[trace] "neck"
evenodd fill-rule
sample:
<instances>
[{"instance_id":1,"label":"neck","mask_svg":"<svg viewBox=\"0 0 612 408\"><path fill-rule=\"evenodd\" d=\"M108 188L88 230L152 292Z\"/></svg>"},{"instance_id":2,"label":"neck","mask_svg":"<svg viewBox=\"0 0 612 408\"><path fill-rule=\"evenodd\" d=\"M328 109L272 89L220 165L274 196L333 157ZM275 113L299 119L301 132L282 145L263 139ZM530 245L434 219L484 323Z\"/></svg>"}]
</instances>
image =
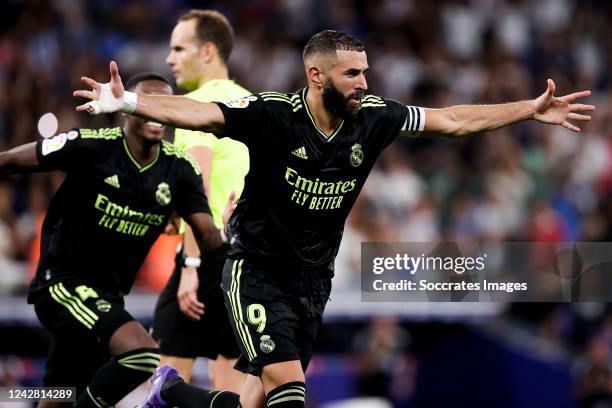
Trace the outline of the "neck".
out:
<instances>
[{"instance_id":1,"label":"neck","mask_svg":"<svg viewBox=\"0 0 612 408\"><path fill-rule=\"evenodd\" d=\"M202 74L198 83L198 88L202 86L209 81L218 79L225 80L229 79L229 75L227 66L223 64L211 64L204 70L203 70Z\"/></svg>"},{"instance_id":2,"label":"neck","mask_svg":"<svg viewBox=\"0 0 612 408\"><path fill-rule=\"evenodd\" d=\"M313 117L315 124L325 135L330 136L335 131L342 121L340 117L334 115L325 109L323 105L322 92L314 89L309 85L306 97L306 102Z\"/></svg>"},{"instance_id":3,"label":"neck","mask_svg":"<svg viewBox=\"0 0 612 408\"><path fill-rule=\"evenodd\" d=\"M126 142L132 156L141 166L145 166L155 159L158 153L160 142L147 140L139 137L131 133L124 127L124 131Z\"/></svg>"}]
</instances>

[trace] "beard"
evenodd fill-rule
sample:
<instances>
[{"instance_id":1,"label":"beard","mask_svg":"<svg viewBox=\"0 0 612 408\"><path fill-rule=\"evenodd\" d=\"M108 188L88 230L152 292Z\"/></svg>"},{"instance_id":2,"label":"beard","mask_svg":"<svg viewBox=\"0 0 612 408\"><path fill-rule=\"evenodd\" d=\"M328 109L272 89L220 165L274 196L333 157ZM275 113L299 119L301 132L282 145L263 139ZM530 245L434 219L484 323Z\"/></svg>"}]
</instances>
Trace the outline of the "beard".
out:
<instances>
[{"instance_id":1,"label":"beard","mask_svg":"<svg viewBox=\"0 0 612 408\"><path fill-rule=\"evenodd\" d=\"M359 90L345 97L336 87L333 82L330 80L325 83L322 95L323 106L328 112L345 120L351 120L356 118L359 111L359 106L352 110L349 105L349 100L353 98L361 100L365 95L365 91Z\"/></svg>"}]
</instances>

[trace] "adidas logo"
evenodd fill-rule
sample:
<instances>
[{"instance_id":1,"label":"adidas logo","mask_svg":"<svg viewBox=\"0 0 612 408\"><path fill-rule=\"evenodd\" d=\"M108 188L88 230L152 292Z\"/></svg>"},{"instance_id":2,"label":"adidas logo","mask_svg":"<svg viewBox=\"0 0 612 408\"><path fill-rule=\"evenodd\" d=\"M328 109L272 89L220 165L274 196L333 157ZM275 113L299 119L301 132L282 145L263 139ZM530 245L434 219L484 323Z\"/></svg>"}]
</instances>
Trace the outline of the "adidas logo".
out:
<instances>
[{"instance_id":1,"label":"adidas logo","mask_svg":"<svg viewBox=\"0 0 612 408\"><path fill-rule=\"evenodd\" d=\"M291 154L300 158L303 159L307 160L308 158L307 153L306 155L306 150L304 146L301 147L291 152Z\"/></svg>"},{"instance_id":2,"label":"adidas logo","mask_svg":"<svg viewBox=\"0 0 612 408\"><path fill-rule=\"evenodd\" d=\"M105 179L104 182L116 188L120 188L119 180L117 175L112 175L114 176L110 176Z\"/></svg>"}]
</instances>

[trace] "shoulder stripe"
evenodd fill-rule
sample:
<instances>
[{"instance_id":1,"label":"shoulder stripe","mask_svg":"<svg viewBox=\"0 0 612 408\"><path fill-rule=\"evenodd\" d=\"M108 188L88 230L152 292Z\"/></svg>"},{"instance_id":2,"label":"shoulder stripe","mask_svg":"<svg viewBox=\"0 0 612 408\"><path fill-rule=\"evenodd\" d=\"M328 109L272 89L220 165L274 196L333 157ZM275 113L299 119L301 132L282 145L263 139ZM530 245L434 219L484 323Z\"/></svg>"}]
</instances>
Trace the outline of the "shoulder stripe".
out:
<instances>
[{"instance_id":1,"label":"shoulder stripe","mask_svg":"<svg viewBox=\"0 0 612 408\"><path fill-rule=\"evenodd\" d=\"M372 103L362 103L360 108L375 107L386 107L386 104Z\"/></svg>"},{"instance_id":2,"label":"shoulder stripe","mask_svg":"<svg viewBox=\"0 0 612 408\"><path fill-rule=\"evenodd\" d=\"M278 97L283 98L290 99L290 97L284 94L280 93L263 93L259 95L263 98L268 97Z\"/></svg>"},{"instance_id":3,"label":"shoulder stripe","mask_svg":"<svg viewBox=\"0 0 612 408\"><path fill-rule=\"evenodd\" d=\"M79 129L80 134L83 139L97 139L112 140L124 137L123 136L121 129L122 128L117 127L113 128L88 129L83 128Z\"/></svg>"},{"instance_id":4,"label":"shoulder stripe","mask_svg":"<svg viewBox=\"0 0 612 408\"><path fill-rule=\"evenodd\" d=\"M262 95L262 99L265 101L277 101L284 102L290 104L293 108L293 112L296 112L303 107L301 100L299 95L295 95L290 98L277 93L269 93L269 95Z\"/></svg>"},{"instance_id":5,"label":"shoulder stripe","mask_svg":"<svg viewBox=\"0 0 612 408\"><path fill-rule=\"evenodd\" d=\"M287 98L278 97L274 96L276 97L263 97L261 98L265 101L278 101L285 102L289 104L291 104L291 100Z\"/></svg>"},{"instance_id":6,"label":"shoulder stripe","mask_svg":"<svg viewBox=\"0 0 612 408\"><path fill-rule=\"evenodd\" d=\"M196 160L191 157L188 153L183 150L164 140L162 140L162 149L166 155L173 156L178 158L186 160L192 167L197 175L201 175L201 170Z\"/></svg>"},{"instance_id":7,"label":"shoulder stripe","mask_svg":"<svg viewBox=\"0 0 612 408\"><path fill-rule=\"evenodd\" d=\"M262 93L259 95L263 98L261 99L276 98L281 98L290 101L291 99L290 97L284 94L280 93Z\"/></svg>"},{"instance_id":8,"label":"shoulder stripe","mask_svg":"<svg viewBox=\"0 0 612 408\"><path fill-rule=\"evenodd\" d=\"M380 102L384 102L384 100L380 97L372 95L367 95L361 100L365 101Z\"/></svg>"},{"instance_id":9,"label":"shoulder stripe","mask_svg":"<svg viewBox=\"0 0 612 408\"><path fill-rule=\"evenodd\" d=\"M289 96L290 95L279 92L269 91L266 91L258 93L263 96L281 96L289 98Z\"/></svg>"}]
</instances>

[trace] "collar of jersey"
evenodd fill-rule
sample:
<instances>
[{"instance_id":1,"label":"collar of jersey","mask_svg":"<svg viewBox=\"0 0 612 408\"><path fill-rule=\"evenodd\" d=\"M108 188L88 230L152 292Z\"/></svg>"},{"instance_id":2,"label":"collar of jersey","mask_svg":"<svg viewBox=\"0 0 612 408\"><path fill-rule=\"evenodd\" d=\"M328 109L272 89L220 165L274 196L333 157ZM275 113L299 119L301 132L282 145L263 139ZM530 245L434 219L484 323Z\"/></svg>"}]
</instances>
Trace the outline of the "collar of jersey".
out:
<instances>
[{"instance_id":1,"label":"collar of jersey","mask_svg":"<svg viewBox=\"0 0 612 408\"><path fill-rule=\"evenodd\" d=\"M144 172L154 166L154 165L158 160L160 154L161 146L158 146L158 149L155 157L151 162L144 166L138 163L138 162L133 156L130 150L125 137L123 139L123 145L128 156L133 164L134 164L140 173Z\"/></svg>"},{"instance_id":2,"label":"collar of jersey","mask_svg":"<svg viewBox=\"0 0 612 408\"><path fill-rule=\"evenodd\" d=\"M323 131L319 129L315 122L313 117L309 109L309 107L306 101L306 95L308 87L304 87L300 93L302 98L303 104L305 106L305 110L308 116L314 127L317 131L319 135L324 142L329 142L339 133L343 126L344 120L341 121L341 122L331 135L328 137Z\"/></svg>"},{"instance_id":3,"label":"collar of jersey","mask_svg":"<svg viewBox=\"0 0 612 408\"><path fill-rule=\"evenodd\" d=\"M201 86L192 92L200 91L211 88L215 87L216 85L230 83L234 84L234 80L228 79L221 79L217 78L219 79L212 79L208 81L207 81Z\"/></svg>"}]
</instances>

